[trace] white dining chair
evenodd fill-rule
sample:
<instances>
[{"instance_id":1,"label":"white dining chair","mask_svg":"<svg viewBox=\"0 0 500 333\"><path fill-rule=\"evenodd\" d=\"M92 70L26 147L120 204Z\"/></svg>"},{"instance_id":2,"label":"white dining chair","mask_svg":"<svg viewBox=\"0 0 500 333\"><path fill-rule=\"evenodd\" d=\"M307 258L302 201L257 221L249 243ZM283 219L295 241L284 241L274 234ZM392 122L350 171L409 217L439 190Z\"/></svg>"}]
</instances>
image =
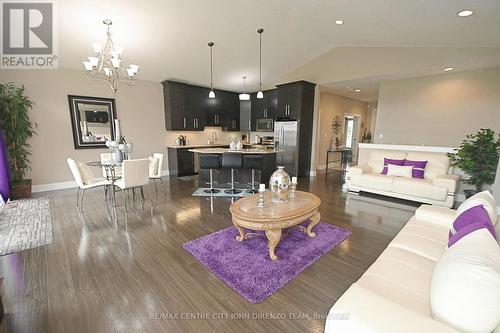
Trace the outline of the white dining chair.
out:
<instances>
[{"instance_id":1,"label":"white dining chair","mask_svg":"<svg viewBox=\"0 0 500 333\"><path fill-rule=\"evenodd\" d=\"M149 158L140 159L124 160L122 167L122 177L113 184L121 190L125 208L126 213L128 211L126 198L125 195L125 191L131 189L139 188L141 190L141 194L142 200L146 200L144 198L143 187L146 186L148 187L149 196L151 201L151 209L153 209L153 205L149 183Z\"/></svg>"},{"instance_id":2,"label":"white dining chair","mask_svg":"<svg viewBox=\"0 0 500 333\"><path fill-rule=\"evenodd\" d=\"M162 168L164 156L162 153L154 153L152 157L149 158L149 179L154 181L155 188L155 192L157 196L157 180L160 180L164 193L166 196L166 191L164 183L162 177Z\"/></svg>"},{"instance_id":3,"label":"white dining chair","mask_svg":"<svg viewBox=\"0 0 500 333\"><path fill-rule=\"evenodd\" d=\"M81 162L78 162L71 158L67 158L67 162L75 181L78 185L77 194L77 201L76 205L82 212L84 207L84 196L86 190L100 187L104 187L107 193L107 189L111 184L111 182L105 179L103 180L96 180L89 166Z\"/></svg>"}]
</instances>

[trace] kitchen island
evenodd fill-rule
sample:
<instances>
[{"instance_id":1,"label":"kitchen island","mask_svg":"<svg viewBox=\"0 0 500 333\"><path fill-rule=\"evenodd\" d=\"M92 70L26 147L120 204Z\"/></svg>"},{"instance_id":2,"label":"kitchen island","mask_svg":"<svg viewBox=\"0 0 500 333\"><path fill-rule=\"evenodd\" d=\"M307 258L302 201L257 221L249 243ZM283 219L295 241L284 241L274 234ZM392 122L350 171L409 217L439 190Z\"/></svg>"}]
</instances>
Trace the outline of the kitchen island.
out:
<instances>
[{"instance_id":1,"label":"kitchen island","mask_svg":"<svg viewBox=\"0 0 500 333\"><path fill-rule=\"evenodd\" d=\"M197 154L222 154L227 153L254 154L263 155L263 168L261 176L256 176L256 181L267 184L271 175L276 169L276 151L272 149L248 148L237 150L231 150L227 148L217 147L212 148L193 148L188 151ZM251 169L236 169L235 182L239 182L239 185L234 187L241 188L249 187L251 182ZM230 169L220 169L214 173L214 180L217 184L217 187L228 187L230 182ZM209 174L209 170L203 169L199 171L199 179L200 181L208 184L210 179Z\"/></svg>"}]
</instances>

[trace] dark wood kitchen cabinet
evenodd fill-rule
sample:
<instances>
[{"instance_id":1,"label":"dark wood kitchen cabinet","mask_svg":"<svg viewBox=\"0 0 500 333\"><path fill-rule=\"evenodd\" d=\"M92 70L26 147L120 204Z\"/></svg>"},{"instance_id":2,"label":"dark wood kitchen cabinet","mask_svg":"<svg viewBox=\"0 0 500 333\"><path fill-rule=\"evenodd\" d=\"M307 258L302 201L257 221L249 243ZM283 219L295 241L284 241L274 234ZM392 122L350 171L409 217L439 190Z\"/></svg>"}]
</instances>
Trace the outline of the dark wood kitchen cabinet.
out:
<instances>
[{"instance_id":1,"label":"dark wood kitchen cabinet","mask_svg":"<svg viewBox=\"0 0 500 333\"><path fill-rule=\"evenodd\" d=\"M298 81L277 86L278 97L277 112L277 117L285 119L300 119L304 112L308 112L313 109L314 103L314 94L315 84L305 81Z\"/></svg>"},{"instance_id":2,"label":"dark wood kitchen cabinet","mask_svg":"<svg viewBox=\"0 0 500 333\"><path fill-rule=\"evenodd\" d=\"M195 173L194 158L194 154L188 150L191 148L172 148L168 147L168 153L169 175L174 176L187 176L197 174Z\"/></svg>"},{"instance_id":3,"label":"dark wood kitchen cabinet","mask_svg":"<svg viewBox=\"0 0 500 333\"><path fill-rule=\"evenodd\" d=\"M217 126L226 131L240 131L240 109L238 95L237 93L221 90L215 90L216 97L213 99L208 98L209 88L187 84L179 82L166 80L162 82L164 89L165 123L167 130L191 131L203 131L205 126Z\"/></svg>"},{"instance_id":4,"label":"dark wood kitchen cabinet","mask_svg":"<svg viewBox=\"0 0 500 333\"><path fill-rule=\"evenodd\" d=\"M272 90L268 90L263 92L264 96L262 99L258 99L256 93L251 94L251 127L252 131L256 131L256 124L257 120L262 119L275 119L277 111L278 104L277 97L277 88Z\"/></svg>"}]
</instances>

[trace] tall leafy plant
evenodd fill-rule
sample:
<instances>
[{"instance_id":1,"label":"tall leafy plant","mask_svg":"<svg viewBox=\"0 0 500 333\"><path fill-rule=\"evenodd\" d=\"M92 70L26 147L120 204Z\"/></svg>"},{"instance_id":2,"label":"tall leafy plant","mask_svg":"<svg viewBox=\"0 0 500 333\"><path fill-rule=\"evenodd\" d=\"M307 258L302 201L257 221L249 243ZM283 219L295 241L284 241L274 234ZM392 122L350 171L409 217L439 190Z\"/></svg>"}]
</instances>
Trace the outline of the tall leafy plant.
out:
<instances>
[{"instance_id":1,"label":"tall leafy plant","mask_svg":"<svg viewBox=\"0 0 500 333\"><path fill-rule=\"evenodd\" d=\"M0 127L4 130L5 139L9 161L10 175L12 183L17 183L22 181L27 171L30 167L29 160L31 153L28 141L35 133L34 129L35 125L30 121L29 112L32 108L33 104L31 100L24 94L25 91L24 86L18 87L11 83L5 84L0 84Z\"/></svg>"},{"instance_id":2,"label":"tall leafy plant","mask_svg":"<svg viewBox=\"0 0 500 333\"><path fill-rule=\"evenodd\" d=\"M499 158L500 144L500 134L496 135L494 131L490 129L482 129L476 133L467 135L460 146L459 150L454 154L448 154L453 165L457 166L469 176L465 183L475 186L477 192L482 191L483 184L492 184L494 181Z\"/></svg>"}]
</instances>

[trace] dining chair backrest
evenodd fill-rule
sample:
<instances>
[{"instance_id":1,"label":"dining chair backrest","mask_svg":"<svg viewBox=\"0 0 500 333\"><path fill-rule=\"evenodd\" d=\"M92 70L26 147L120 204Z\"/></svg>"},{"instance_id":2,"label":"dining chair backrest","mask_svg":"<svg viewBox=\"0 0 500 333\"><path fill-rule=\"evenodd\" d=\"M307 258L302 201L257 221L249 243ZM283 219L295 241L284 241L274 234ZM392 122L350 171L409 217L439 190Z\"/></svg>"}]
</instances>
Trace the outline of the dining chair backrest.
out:
<instances>
[{"instance_id":1,"label":"dining chair backrest","mask_svg":"<svg viewBox=\"0 0 500 333\"><path fill-rule=\"evenodd\" d=\"M163 160L164 156L162 153L154 153L152 157L158 159L158 164L157 171L155 175L152 176L157 177L161 177L162 169Z\"/></svg>"},{"instance_id":2,"label":"dining chair backrest","mask_svg":"<svg viewBox=\"0 0 500 333\"><path fill-rule=\"evenodd\" d=\"M123 184L125 188L137 187L147 185L149 182L149 158L140 159L123 160L122 173Z\"/></svg>"},{"instance_id":3,"label":"dining chair backrest","mask_svg":"<svg viewBox=\"0 0 500 333\"><path fill-rule=\"evenodd\" d=\"M83 187L84 185L82 176L80 170L76 161L71 158L68 158L67 161L69 167L74 178L74 179L79 187Z\"/></svg>"}]
</instances>

